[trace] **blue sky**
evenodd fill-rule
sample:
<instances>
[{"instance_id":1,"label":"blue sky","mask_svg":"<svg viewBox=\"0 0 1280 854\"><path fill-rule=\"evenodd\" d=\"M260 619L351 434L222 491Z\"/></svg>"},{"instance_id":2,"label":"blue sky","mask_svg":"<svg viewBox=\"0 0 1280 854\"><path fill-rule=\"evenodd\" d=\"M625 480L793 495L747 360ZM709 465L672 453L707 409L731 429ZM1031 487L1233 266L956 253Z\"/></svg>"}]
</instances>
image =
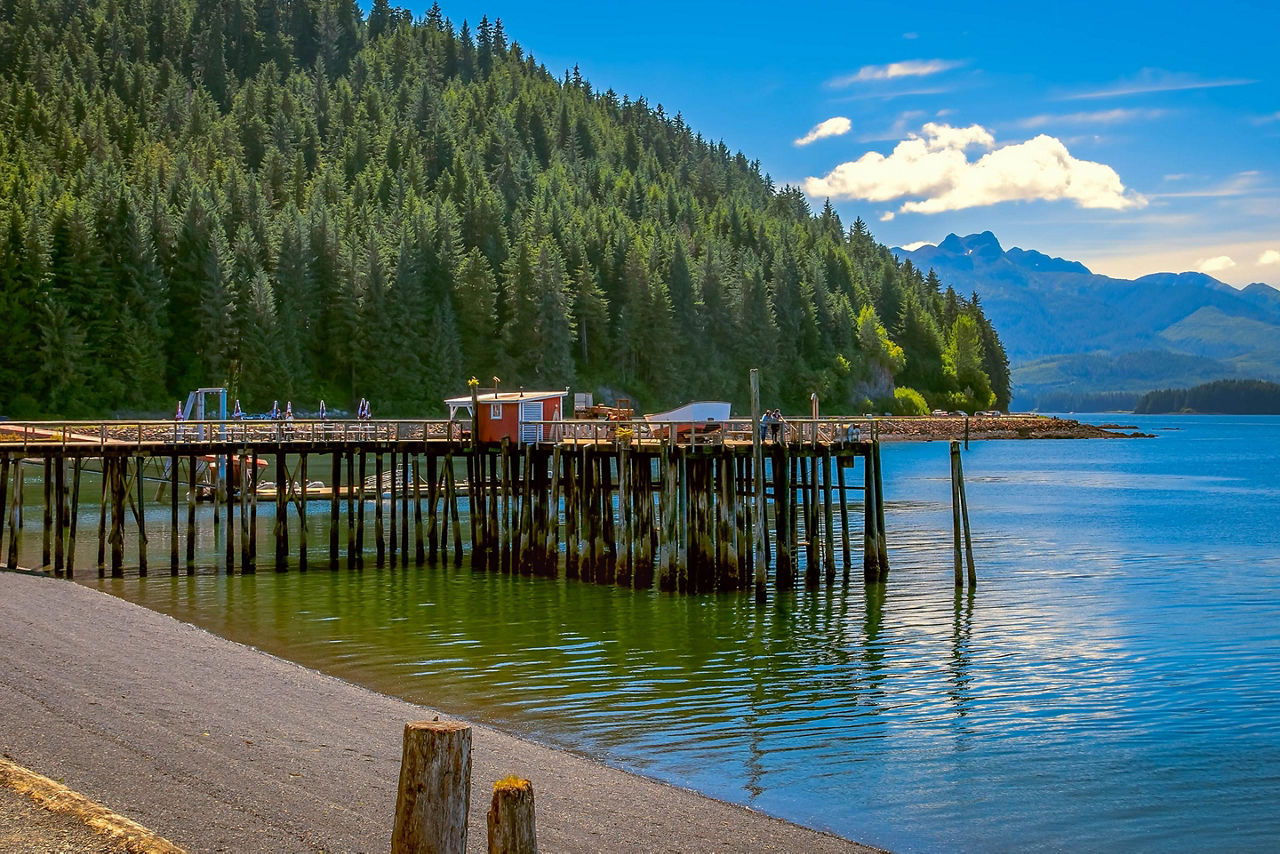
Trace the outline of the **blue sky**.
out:
<instances>
[{"instance_id":1,"label":"blue sky","mask_svg":"<svg viewBox=\"0 0 1280 854\"><path fill-rule=\"evenodd\" d=\"M1202 270L1237 286L1258 280L1280 287L1280 4L1248 2L1185 3L742 3L694 2L601 3L492 1L440 3L455 25L500 17L508 34L556 74L577 64L593 86L661 104L704 135L760 161L776 182L804 187L816 209L829 195L847 223L861 215L878 239L892 246L939 241L949 232L993 231L1003 242L1081 261L1099 273L1127 277L1162 271Z\"/></svg>"}]
</instances>

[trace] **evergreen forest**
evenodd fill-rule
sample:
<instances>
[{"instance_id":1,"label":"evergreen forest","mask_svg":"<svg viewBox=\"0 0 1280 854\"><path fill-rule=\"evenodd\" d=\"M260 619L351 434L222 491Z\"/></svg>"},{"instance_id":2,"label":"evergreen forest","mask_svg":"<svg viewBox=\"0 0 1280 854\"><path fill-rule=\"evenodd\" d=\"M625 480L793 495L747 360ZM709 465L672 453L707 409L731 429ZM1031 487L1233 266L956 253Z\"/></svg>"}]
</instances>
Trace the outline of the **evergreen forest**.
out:
<instances>
[{"instance_id":1,"label":"evergreen forest","mask_svg":"<svg viewBox=\"0 0 1280 854\"><path fill-rule=\"evenodd\" d=\"M1224 379L1184 389L1167 389L1149 392L1141 397L1134 408L1135 414L1194 413L1269 415L1280 414L1280 384L1258 380L1242 380Z\"/></svg>"},{"instance_id":2,"label":"evergreen forest","mask_svg":"<svg viewBox=\"0 0 1280 854\"><path fill-rule=\"evenodd\" d=\"M594 392L598 402L626 395L646 412L693 399L728 399L744 411L750 367L761 368L764 405L807 412L810 393L819 393L825 411L1006 408L1010 390L1007 358L976 294L966 298L879 245L860 219L846 226L828 203L815 213L799 189L776 185L748 155L702 136L661 105L595 88L576 71L547 70L494 20L455 23L437 5L420 17L376 0L367 13L350 0L0 0L0 415L65 417L167 412L194 387L227 386L249 411L289 400L304 414L324 398L333 411L367 396L380 416L438 414L444 397L467 393L467 382Z\"/></svg>"}]
</instances>

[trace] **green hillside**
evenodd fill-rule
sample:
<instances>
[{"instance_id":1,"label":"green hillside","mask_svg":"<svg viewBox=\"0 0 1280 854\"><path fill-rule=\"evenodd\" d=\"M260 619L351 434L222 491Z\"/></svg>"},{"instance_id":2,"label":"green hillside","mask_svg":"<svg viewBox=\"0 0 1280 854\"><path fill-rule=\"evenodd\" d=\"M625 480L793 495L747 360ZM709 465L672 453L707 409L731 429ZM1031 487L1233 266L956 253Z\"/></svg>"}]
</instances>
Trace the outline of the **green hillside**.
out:
<instances>
[{"instance_id":1,"label":"green hillside","mask_svg":"<svg viewBox=\"0 0 1280 854\"><path fill-rule=\"evenodd\" d=\"M829 409L856 410L907 385L944 408L1008 405L1008 368L998 337L975 300L965 300L877 244L860 220L846 228L829 206L815 215L795 188L778 188L747 155L705 138L661 106L595 89L575 71L553 75L489 19L455 27L437 7L420 19L376 1L369 14L342 0L80 0L0 0L0 392L0 415L81 414L164 409L195 386L226 385L251 409L290 399L300 411L370 397L379 414L438 412L441 398L464 391L466 377L501 377L503 387L564 387L630 396L647 409L705 396L746 402L748 368L762 367L765 404L804 409L813 390Z\"/></svg>"}]
</instances>

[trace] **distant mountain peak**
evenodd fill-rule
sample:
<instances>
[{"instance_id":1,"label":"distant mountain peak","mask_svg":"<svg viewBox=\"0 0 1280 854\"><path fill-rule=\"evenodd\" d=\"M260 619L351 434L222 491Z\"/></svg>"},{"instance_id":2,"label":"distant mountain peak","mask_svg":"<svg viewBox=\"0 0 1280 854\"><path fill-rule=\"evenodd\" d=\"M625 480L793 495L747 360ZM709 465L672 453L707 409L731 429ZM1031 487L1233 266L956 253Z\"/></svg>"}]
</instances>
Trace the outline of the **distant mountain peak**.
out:
<instances>
[{"instance_id":1,"label":"distant mountain peak","mask_svg":"<svg viewBox=\"0 0 1280 854\"><path fill-rule=\"evenodd\" d=\"M998 258L1004 254L1003 249L999 241L991 231L985 231L979 234L971 234L962 238L952 232L936 247L941 251L956 255L960 255L990 259Z\"/></svg>"},{"instance_id":2,"label":"distant mountain peak","mask_svg":"<svg viewBox=\"0 0 1280 854\"><path fill-rule=\"evenodd\" d=\"M1082 263L1051 256L1032 250L1024 250L1017 247L1004 251L997 237L990 230L961 237L952 232L936 246L925 244L913 252L902 248L895 250L903 257L910 258L917 267L926 268L938 261L952 264L961 259L967 259L966 264L976 264L980 267L1005 261L1024 269L1037 272L1077 273L1091 276L1091 271Z\"/></svg>"}]
</instances>

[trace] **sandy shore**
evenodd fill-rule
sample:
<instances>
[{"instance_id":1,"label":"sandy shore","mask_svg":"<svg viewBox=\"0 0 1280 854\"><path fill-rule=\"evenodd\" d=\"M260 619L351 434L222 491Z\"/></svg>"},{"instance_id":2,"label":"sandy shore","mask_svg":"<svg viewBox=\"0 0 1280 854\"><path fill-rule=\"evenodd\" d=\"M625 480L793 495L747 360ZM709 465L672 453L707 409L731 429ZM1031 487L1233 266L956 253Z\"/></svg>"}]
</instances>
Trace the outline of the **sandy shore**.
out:
<instances>
[{"instance_id":1,"label":"sandy shore","mask_svg":"<svg viewBox=\"0 0 1280 854\"><path fill-rule=\"evenodd\" d=\"M380 852L389 849L403 723L433 717L438 711L384 696L218 637L174 619L78 585L54 579L0 572L0 750L19 764L62 783L194 852ZM485 851L484 815L492 782L512 772L532 779L536 791L539 844L546 852L636 851L850 852L875 850L481 727L473 727L473 787L469 851Z\"/></svg>"}]
</instances>

